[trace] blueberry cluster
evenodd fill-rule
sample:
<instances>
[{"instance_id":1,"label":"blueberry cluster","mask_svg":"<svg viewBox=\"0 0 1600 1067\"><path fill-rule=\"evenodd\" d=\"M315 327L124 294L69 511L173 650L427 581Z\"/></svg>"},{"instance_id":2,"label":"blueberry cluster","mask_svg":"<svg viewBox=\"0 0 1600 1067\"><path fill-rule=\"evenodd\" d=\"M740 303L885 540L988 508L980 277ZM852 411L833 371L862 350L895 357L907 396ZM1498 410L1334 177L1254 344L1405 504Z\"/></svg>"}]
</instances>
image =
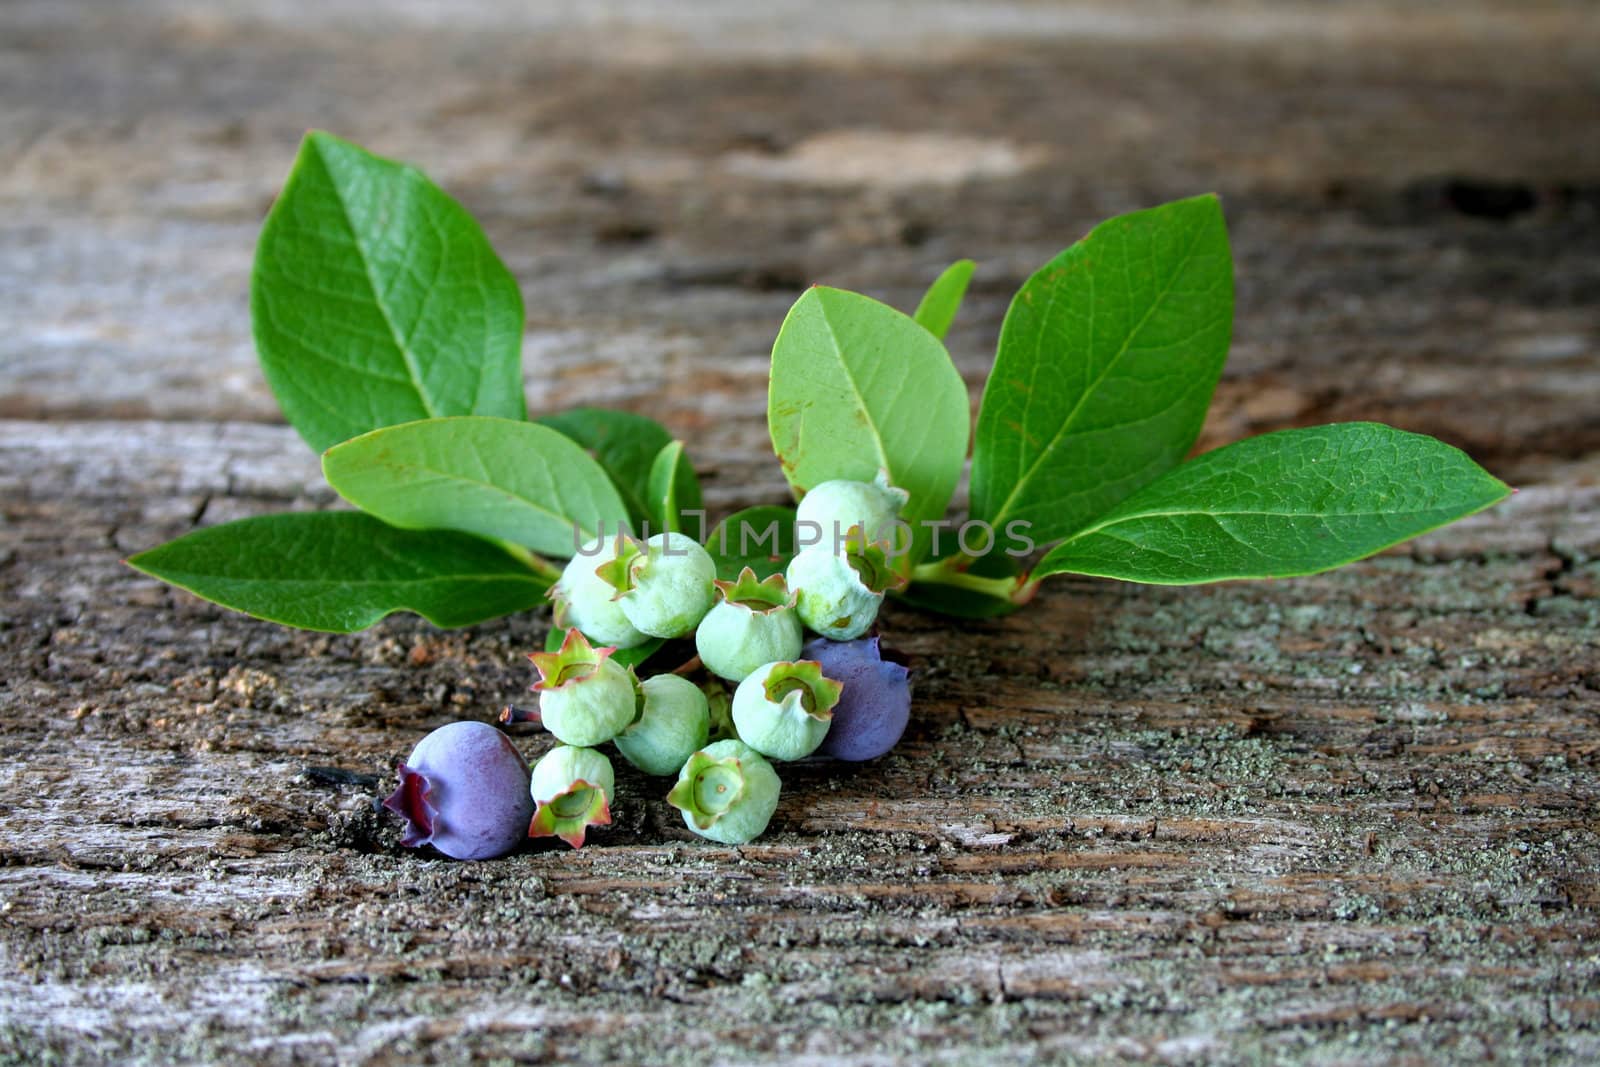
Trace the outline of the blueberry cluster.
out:
<instances>
[{"instance_id":1,"label":"blueberry cluster","mask_svg":"<svg viewBox=\"0 0 1600 1067\"><path fill-rule=\"evenodd\" d=\"M427 736L401 768L401 785L385 804L408 821L403 845L431 844L448 855L468 860L503 855L525 837L554 836L580 848L589 827L609 824L615 779L609 759L596 747L610 741L621 756L646 774L678 777L667 797L693 833L722 843L743 844L762 834L776 809L781 783L771 761L798 760L817 753L855 762L880 757L897 743L909 720L909 679L905 667L883 660L872 628L885 593L899 581L882 534L893 528L906 495L881 479L877 484L841 481L818 484L801 502L796 521L824 534L794 556L785 572L761 580L747 567L732 581L717 580L713 558L695 540L678 533L591 543L569 563L551 592L557 622L568 630L560 650L531 655L539 676L537 720L560 742L528 770L506 735L482 723L453 723ZM675 672L641 679L613 656L654 638L691 637L708 679L702 686ZM806 644L806 628L819 635Z\"/></svg>"}]
</instances>

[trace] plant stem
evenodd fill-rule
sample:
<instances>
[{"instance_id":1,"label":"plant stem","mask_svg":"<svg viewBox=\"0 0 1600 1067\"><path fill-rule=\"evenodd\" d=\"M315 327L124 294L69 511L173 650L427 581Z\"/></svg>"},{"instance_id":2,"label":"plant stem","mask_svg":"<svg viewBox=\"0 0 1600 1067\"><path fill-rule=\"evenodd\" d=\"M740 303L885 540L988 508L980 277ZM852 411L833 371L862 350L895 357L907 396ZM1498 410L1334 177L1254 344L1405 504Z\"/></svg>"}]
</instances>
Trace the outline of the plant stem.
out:
<instances>
[{"instance_id":1,"label":"plant stem","mask_svg":"<svg viewBox=\"0 0 1600 1067\"><path fill-rule=\"evenodd\" d=\"M563 569L535 554L525 547L505 540L494 539L497 544L541 577L553 583L560 579Z\"/></svg>"},{"instance_id":2,"label":"plant stem","mask_svg":"<svg viewBox=\"0 0 1600 1067\"><path fill-rule=\"evenodd\" d=\"M914 568L911 576L913 581L938 584L975 591L999 599L1021 604L1030 600L1037 587L1037 582L1028 580L1026 576L1007 578L988 578L972 574L960 569L962 564L972 562L958 555L940 561L921 564Z\"/></svg>"}]
</instances>

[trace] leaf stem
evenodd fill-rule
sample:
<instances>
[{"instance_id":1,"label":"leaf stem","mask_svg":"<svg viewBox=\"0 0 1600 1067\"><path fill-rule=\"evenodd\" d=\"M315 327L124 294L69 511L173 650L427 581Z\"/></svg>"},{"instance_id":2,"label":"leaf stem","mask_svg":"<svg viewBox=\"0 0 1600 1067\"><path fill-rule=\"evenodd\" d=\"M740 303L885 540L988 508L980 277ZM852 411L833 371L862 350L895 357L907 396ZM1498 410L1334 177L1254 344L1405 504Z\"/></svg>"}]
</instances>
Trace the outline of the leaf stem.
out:
<instances>
[{"instance_id":1,"label":"leaf stem","mask_svg":"<svg viewBox=\"0 0 1600 1067\"><path fill-rule=\"evenodd\" d=\"M1008 578L989 578L969 573L963 568L971 563L970 559L958 555L934 562L920 564L914 568L911 575L912 581L943 585L970 590L1021 605L1031 600L1039 583L1025 575Z\"/></svg>"},{"instance_id":2,"label":"leaf stem","mask_svg":"<svg viewBox=\"0 0 1600 1067\"><path fill-rule=\"evenodd\" d=\"M512 542L500 539L492 539L498 545L525 565L536 574L554 584L562 576L562 568L535 554L525 547Z\"/></svg>"}]
</instances>

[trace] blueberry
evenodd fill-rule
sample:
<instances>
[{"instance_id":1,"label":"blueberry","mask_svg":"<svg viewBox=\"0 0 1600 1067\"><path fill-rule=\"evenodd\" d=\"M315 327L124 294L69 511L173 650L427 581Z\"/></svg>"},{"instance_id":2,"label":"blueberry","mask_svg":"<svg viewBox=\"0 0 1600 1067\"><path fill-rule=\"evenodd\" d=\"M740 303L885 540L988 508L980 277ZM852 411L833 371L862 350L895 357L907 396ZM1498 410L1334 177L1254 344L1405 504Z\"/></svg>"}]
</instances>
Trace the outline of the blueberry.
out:
<instances>
[{"instance_id":1,"label":"blueberry","mask_svg":"<svg viewBox=\"0 0 1600 1067\"><path fill-rule=\"evenodd\" d=\"M825 676L818 663L812 661L780 662L760 666L740 683L733 696L732 716L739 738L751 748L769 758L786 761L801 759L815 751L828 733L833 708L841 692L840 683Z\"/></svg>"},{"instance_id":2,"label":"blueberry","mask_svg":"<svg viewBox=\"0 0 1600 1067\"><path fill-rule=\"evenodd\" d=\"M717 602L702 620L695 634L696 649L707 671L736 684L765 663L797 659L802 643L802 630L793 595L787 590L783 576L777 573L760 582L747 566L734 582L716 581Z\"/></svg>"},{"instance_id":3,"label":"blueberry","mask_svg":"<svg viewBox=\"0 0 1600 1067\"><path fill-rule=\"evenodd\" d=\"M859 527L852 529L841 553L835 554L827 545L803 549L791 560L786 572L787 585L796 595L798 615L805 626L826 637L842 641L854 639L865 633L875 621L886 590L899 587L905 579L896 572L881 545L864 543Z\"/></svg>"},{"instance_id":4,"label":"blueberry","mask_svg":"<svg viewBox=\"0 0 1600 1067\"><path fill-rule=\"evenodd\" d=\"M666 800L681 811L687 829L702 837L725 844L748 844L765 831L778 804L781 782L771 764L752 748L733 739L717 742L691 755Z\"/></svg>"},{"instance_id":5,"label":"blueberry","mask_svg":"<svg viewBox=\"0 0 1600 1067\"><path fill-rule=\"evenodd\" d=\"M845 761L871 760L888 752L899 740L908 724L910 707L909 673L904 666L881 660L877 636L843 643L819 637L806 645L801 655L820 664L826 675L843 683L842 695L833 709L831 726L818 751Z\"/></svg>"},{"instance_id":6,"label":"blueberry","mask_svg":"<svg viewBox=\"0 0 1600 1067\"><path fill-rule=\"evenodd\" d=\"M587 747L605 743L630 724L636 713L636 689L633 675L612 658L614 647L594 648L579 629L569 630L559 651L529 654L541 678L532 688L539 694L539 718L545 728L568 746Z\"/></svg>"},{"instance_id":7,"label":"blueberry","mask_svg":"<svg viewBox=\"0 0 1600 1067\"><path fill-rule=\"evenodd\" d=\"M677 773L690 755L707 744L709 738L710 716L706 694L691 681L674 674L660 674L638 683L639 708L636 720L613 739L616 749L633 765L648 774L665 776Z\"/></svg>"},{"instance_id":8,"label":"blueberry","mask_svg":"<svg viewBox=\"0 0 1600 1067\"><path fill-rule=\"evenodd\" d=\"M591 540L568 562L559 581L550 588L548 595L554 602L554 617L559 626L581 630L594 644L622 649L636 647L648 638L633 626L616 602L616 589L598 575L598 571L611 565L630 541L619 535L603 543L599 539Z\"/></svg>"},{"instance_id":9,"label":"blueberry","mask_svg":"<svg viewBox=\"0 0 1600 1067\"><path fill-rule=\"evenodd\" d=\"M690 635L714 604L716 566L704 548L683 533L656 534L644 542L625 542L614 559L596 573L615 590L615 602L630 624L645 635L672 639Z\"/></svg>"},{"instance_id":10,"label":"blueberry","mask_svg":"<svg viewBox=\"0 0 1600 1067\"><path fill-rule=\"evenodd\" d=\"M399 769L400 783L383 805L408 823L400 843L410 848L429 844L448 857L465 860L486 859L510 853L526 836L534 811L528 767L515 746L502 732L483 722L463 721L440 727L422 739Z\"/></svg>"},{"instance_id":11,"label":"blueberry","mask_svg":"<svg viewBox=\"0 0 1600 1067\"><path fill-rule=\"evenodd\" d=\"M881 469L872 483L843 480L826 481L811 488L799 502L796 514L797 532L801 538L829 549L853 528L860 526L868 541L893 545L897 542L899 514L910 496L904 490L890 485L887 471Z\"/></svg>"},{"instance_id":12,"label":"blueberry","mask_svg":"<svg viewBox=\"0 0 1600 1067\"><path fill-rule=\"evenodd\" d=\"M614 797L614 776L609 760L594 749L562 745L549 750L532 768L530 792L537 809L528 829L529 837L556 836L576 850L584 844L588 827L610 825L611 819L610 806Z\"/></svg>"}]
</instances>

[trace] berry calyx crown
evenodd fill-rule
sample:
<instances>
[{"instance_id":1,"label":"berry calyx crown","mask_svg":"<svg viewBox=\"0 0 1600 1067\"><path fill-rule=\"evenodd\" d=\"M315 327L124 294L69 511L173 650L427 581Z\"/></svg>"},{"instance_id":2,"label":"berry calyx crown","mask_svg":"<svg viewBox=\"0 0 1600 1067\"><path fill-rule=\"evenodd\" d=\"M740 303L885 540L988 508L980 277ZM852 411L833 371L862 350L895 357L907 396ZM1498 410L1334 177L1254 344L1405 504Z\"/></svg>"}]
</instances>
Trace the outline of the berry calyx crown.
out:
<instances>
[{"instance_id":1,"label":"berry calyx crown","mask_svg":"<svg viewBox=\"0 0 1600 1067\"><path fill-rule=\"evenodd\" d=\"M842 683L826 677L819 662L804 660L791 662L781 662L772 667L764 681L764 693L767 699L789 711L798 710L819 721L831 721L833 709L840 699L843 689Z\"/></svg>"},{"instance_id":2,"label":"berry calyx crown","mask_svg":"<svg viewBox=\"0 0 1600 1067\"><path fill-rule=\"evenodd\" d=\"M529 828L529 838L550 836L559 838L575 849L584 846L587 827L609 825L612 820L604 788L599 784L580 778L574 780L566 789L545 801L538 803Z\"/></svg>"},{"instance_id":3,"label":"berry calyx crown","mask_svg":"<svg viewBox=\"0 0 1600 1067\"><path fill-rule=\"evenodd\" d=\"M907 584L907 577L896 570L890 560L883 543L869 542L861 525L857 524L848 531L844 544L844 558L864 586L872 593L880 594Z\"/></svg>"},{"instance_id":4,"label":"berry calyx crown","mask_svg":"<svg viewBox=\"0 0 1600 1067\"><path fill-rule=\"evenodd\" d=\"M616 651L615 646L593 647L580 630L573 628L568 631L561 647L557 652L530 653L529 657L540 674L540 679L531 687L535 691L542 692L574 686L597 673L606 659Z\"/></svg>"},{"instance_id":5,"label":"berry calyx crown","mask_svg":"<svg viewBox=\"0 0 1600 1067\"><path fill-rule=\"evenodd\" d=\"M720 579L713 581L720 601L744 607L756 614L768 614L795 606L795 596L788 589L782 573L775 573L763 580L758 580L753 569L747 566L743 568L736 579L731 582Z\"/></svg>"},{"instance_id":6,"label":"berry calyx crown","mask_svg":"<svg viewBox=\"0 0 1600 1067\"><path fill-rule=\"evenodd\" d=\"M679 779L667 796L668 803L686 813L700 830L709 829L739 802L745 790L745 776L739 759L733 755L718 760L702 750L691 755Z\"/></svg>"}]
</instances>

